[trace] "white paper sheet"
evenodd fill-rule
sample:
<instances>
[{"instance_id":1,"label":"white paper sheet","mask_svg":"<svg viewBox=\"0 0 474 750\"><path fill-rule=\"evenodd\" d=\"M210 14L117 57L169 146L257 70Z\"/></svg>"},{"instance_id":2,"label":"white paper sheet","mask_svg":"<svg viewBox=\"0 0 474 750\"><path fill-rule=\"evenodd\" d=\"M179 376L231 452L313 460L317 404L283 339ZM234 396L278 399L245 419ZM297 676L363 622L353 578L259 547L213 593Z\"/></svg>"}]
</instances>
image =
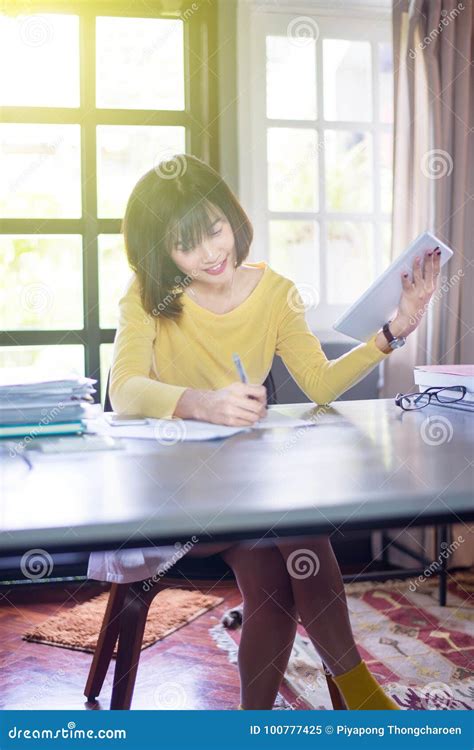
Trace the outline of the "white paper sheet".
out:
<instances>
[{"instance_id":1,"label":"white paper sheet","mask_svg":"<svg viewBox=\"0 0 474 750\"><path fill-rule=\"evenodd\" d=\"M118 438L144 439L155 440L163 444L186 441L201 441L225 438L246 430L247 428L231 427L193 420L181 420L177 419L169 420L148 419L146 425L112 426L105 419L101 418L96 420L87 420L87 431Z\"/></svg>"},{"instance_id":2,"label":"white paper sheet","mask_svg":"<svg viewBox=\"0 0 474 750\"><path fill-rule=\"evenodd\" d=\"M189 441L199 441L225 438L252 429L294 428L314 426L317 422L310 419L293 418L285 413L283 409L276 407L269 407L267 415L250 428L232 427L194 420L185 420L175 419L169 420L147 419L143 425L122 425L112 426L103 416L93 420L87 420L87 431L103 435L108 435L118 438L148 439L166 443Z\"/></svg>"},{"instance_id":3,"label":"white paper sheet","mask_svg":"<svg viewBox=\"0 0 474 750\"><path fill-rule=\"evenodd\" d=\"M290 428L307 427L313 426L317 423L315 420L296 418L290 416L281 411L276 407L269 407L266 417L265 417L253 425L252 429Z\"/></svg>"}]
</instances>

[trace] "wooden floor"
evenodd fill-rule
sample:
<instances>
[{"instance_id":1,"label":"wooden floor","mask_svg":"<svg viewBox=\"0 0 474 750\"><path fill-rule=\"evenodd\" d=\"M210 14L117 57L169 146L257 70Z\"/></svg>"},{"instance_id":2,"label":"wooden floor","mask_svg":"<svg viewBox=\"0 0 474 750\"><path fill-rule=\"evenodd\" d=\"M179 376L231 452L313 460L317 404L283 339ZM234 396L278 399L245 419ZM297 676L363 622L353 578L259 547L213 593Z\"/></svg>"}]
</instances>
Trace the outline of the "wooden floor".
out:
<instances>
[{"instance_id":1,"label":"wooden floor","mask_svg":"<svg viewBox=\"0 0 474 750\"><path fill-rule=\"evenodd\" d=\"M43 589L36 586L34 592L14 589L0 593L0 709L83 709L88 710L109 709L114 662L111 666L98 704L91 706L86 703L83 692L91 660L90 654L26 642L20 639L25 630L64 609L89 598L102 590L90 584L85 585ZM229 663L225 652L217 648L208 631L218 623L223 612L241 601L240 594L233 580L217 583L213 581L193 582L198 590L225 598L224 603L158 643L142 652L133 703L134 709L212 709L223 710L235 708L239 701L239 683L237 667Z\"/></svg>"}]
</instances>

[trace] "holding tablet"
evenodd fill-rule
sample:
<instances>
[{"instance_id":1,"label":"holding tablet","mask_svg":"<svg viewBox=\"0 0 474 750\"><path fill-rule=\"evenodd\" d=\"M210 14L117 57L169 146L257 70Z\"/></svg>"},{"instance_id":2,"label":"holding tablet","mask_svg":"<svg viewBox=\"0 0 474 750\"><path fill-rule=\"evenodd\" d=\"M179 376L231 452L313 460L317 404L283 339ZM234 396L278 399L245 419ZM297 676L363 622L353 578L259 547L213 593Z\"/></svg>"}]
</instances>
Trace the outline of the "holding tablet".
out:
<instances>
[{"instance_id":1,"label":"holding tablet","mask_svg":"<svg viewBox=\"0 0 474 750\"><path fill-rule=\"evenodd\" d=\"M333 327L336 330L360 341L366 341L389 320L393 317L393 313L397 309L403 289L402 282L402 273L408 273L411 281L414 261L417 256L423 258L428 251L435 251L439 248L441 252L440 262L442 267L451 257L454 252L428 231L417 237L410 245L405 252L396 259L373 283L361 297L337 320Z\"/></svg>"}]
</instances>

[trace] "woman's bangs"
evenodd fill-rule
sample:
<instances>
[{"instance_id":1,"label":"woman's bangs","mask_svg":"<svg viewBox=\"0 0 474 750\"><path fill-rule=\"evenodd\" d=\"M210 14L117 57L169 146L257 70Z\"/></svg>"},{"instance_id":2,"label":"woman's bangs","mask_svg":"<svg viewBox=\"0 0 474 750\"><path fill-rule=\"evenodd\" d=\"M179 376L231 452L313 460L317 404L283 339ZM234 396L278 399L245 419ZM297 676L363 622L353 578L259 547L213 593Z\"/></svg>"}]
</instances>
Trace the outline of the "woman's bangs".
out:
<instances>
[{"instance_id":1,"label":"woman's bangs","mask_svg":"<svg viewBox=\"0 0 474 750\"><path fill-rule=\"evenodd\" d=\"M193 198L189 203L189 205L181 204L176 216L170 221L169 229L167 233L166 244L169 253L176 246L178 242L182 244L185 249L192 249L201 243L203 236L207 236L210 231L212 223L219 216L219 212L214 205L205 199L196 204Z\"/></svg>"}]
</instances>

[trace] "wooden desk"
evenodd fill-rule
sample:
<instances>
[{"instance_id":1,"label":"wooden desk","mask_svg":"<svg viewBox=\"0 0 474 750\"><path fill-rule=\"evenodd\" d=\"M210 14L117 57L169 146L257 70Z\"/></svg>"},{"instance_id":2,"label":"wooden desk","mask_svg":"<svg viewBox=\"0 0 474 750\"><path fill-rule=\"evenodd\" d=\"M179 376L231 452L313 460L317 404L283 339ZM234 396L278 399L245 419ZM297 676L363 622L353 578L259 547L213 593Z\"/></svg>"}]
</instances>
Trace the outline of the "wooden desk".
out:
<instances>
[{"instance_id":1,"label":"wooden desk","mask_svg":"<svg viewBox=\"0 0 474 750\"><path fill-rule=\"evenodd\" d=\"M52 552L133 547L186 542L194 535L201 541L253 538L269 535L295 535L328 533L339 527L346 529L373 529L465 521L474 519L474 436L472 414L434 406L413 413L403 413L389 400L335 402L332 407L309 409L305 403L283 407L295 416L311 413L318 424L307 429L252 431L219 441L162 445L154 441L126 441L127 450L84 454L46 455L30 451L31 469L19 458L1 457L0 470L2 497L0 516L0 556L19 555L36 547Z\"/></svg>"}]
</instances>

